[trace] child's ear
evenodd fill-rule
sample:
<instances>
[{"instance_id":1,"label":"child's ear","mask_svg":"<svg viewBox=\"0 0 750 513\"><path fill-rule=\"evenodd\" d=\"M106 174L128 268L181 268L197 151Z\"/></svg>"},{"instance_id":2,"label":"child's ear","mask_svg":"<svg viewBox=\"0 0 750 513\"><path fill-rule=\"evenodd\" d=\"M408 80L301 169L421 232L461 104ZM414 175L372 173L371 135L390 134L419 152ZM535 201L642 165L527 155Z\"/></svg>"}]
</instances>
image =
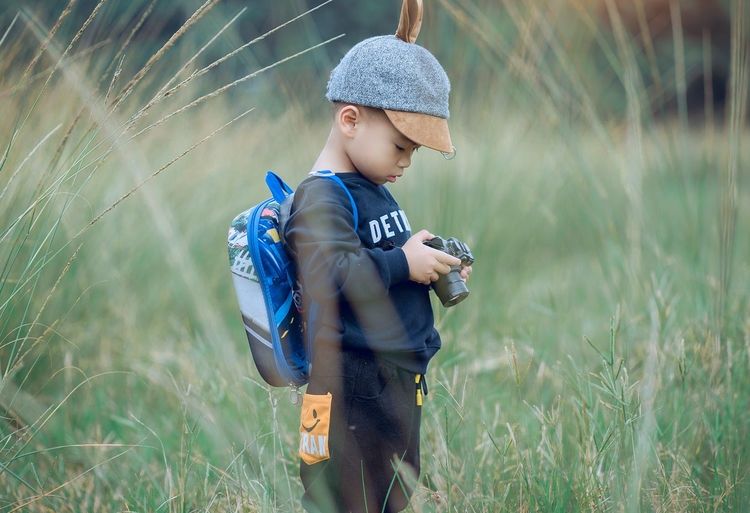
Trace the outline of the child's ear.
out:
<instances>
[{"instance_id":1,"label":"child's ear","mask_svg":"<svg viewBox=\"0 0 750 513\"><path fill-rule=\"evenodd\" d=\"M398 28L396 34L398 38L408 43L415 43L421 27L423 15L423 4L422 0L403 0Z\"/></svg>"},{"instance_id":2,"label":"child's ear","mask_svg":"<svg viewBox=\"0 0 750 513\"><path fill-rule=\"evenodd\" d=\"M358 107L353 105L345 105L337 112L336 119L336 123L342 134L348 137L353 137L356 130L357 124L361 122L362 113Z\"/></svg>"}]
</instances>

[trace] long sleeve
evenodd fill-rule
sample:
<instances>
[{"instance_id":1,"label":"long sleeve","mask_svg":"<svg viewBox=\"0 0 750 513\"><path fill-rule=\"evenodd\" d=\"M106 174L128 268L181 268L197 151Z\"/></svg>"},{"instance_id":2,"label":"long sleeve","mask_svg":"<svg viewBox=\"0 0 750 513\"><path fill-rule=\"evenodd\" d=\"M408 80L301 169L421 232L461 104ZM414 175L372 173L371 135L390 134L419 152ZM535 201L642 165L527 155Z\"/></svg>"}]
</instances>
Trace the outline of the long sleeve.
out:
<instances>
[{"instance_id":1,"label":"long sleeve","mask_svg":"<svg viewBox=\"0 0 750 513\"><path fill-rule=\"evenodd\" d=\"M386 298L390 287L409 279L409 270L405 255L400 247L380 248L365 248L354 228L353 213L349 199L342 189L330 180L320 178L310 180L296 192L291 214L285 229L285 239L299 262L298 271L305 285L306 293L320 302L343 295L350 303Z\"/></svg>"},{"instance_id":2,"label":"long sleeve","mask_svg":"<svg viewBox=\"0 0 750 513\"><path fill-rule=\"evenodd\" d=\"M406 215L385 187L371 182L357 173L343 173L338 175L355 201L358 217L356 231L352 205L345 190L328 178L311 177L301 183L295 193L289 216L283 228L283 237L296 265L297 276L301 283L304 312L308 326L312 326L314 353L324 348L331 350L365 350L374 352L404 368L424 373L428 361L440 346L440 339L435 329L429 294L429 287L410 280L407 259L401 248L412 234Z\"/></svg>"}]
</instances>

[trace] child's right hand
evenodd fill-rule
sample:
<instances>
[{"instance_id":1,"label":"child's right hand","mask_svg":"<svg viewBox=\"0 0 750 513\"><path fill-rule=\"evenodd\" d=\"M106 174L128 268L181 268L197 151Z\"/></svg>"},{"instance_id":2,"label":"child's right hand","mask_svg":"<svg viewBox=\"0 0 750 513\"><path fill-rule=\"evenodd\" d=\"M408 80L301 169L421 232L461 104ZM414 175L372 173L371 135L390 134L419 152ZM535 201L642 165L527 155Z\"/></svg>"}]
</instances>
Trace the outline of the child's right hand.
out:
<instances>
[{"instance_id":1,"label":"child's right hand","mask_svg":"<svg viewBox=\"0 0 750 513\"><path fill-rule=\"evenodd\" d=\"M435 236L426 230L421 230L408 239L402 248L407 260L409 268L409 278L413 281L423 284L428 285L439 278L439 274L448 274L452 266L460 266L461 260L444 252L424 245L423 242Z\"/></svg>"}]
</instances>

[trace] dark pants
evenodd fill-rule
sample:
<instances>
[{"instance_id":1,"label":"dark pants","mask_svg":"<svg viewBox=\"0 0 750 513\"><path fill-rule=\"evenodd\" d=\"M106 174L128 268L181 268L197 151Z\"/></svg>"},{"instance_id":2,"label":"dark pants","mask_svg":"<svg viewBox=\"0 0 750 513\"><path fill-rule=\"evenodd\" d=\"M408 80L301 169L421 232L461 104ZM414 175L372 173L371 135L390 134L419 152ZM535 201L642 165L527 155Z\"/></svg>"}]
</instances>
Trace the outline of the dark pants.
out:
<instances>
[{"instance_id":1,"label":"dark pants","mask_svg":"<svg viewBox=\"0 0 750 513\"><path fill-rule=\"evenodd\" d=\"M358 512L378 513L399 511L406 508L420 472L419 439L421 408L416 402L415 374L369 355L342 353L335 364L315 365L306 393L315 395L332 393L329 441L330 459L311 465L301 462L300 474L305 490L301 503L307 511L317 513Z\"/></svg>"}]
</instances>

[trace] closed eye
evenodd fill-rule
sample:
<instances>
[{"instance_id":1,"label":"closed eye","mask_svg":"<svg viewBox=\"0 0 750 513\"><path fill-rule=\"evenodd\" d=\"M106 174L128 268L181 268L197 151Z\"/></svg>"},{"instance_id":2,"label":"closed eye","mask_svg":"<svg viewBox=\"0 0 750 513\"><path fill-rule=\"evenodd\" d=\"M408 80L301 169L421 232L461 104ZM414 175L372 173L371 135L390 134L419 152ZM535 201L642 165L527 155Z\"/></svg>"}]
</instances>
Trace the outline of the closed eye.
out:
<instances>
[{"instance_id":1,"label":"closed eye","mask_svg":"<svg viewBox=\"0 0 750 513\"><path fill-rule=\"evenodd\" d=\"M406 148L398 144L394 143L394 145L397 149L399 151L405 151L406 149ZM421 147L419 145L415 145L411 150L412 152L419 151L417 150Z\"/></svg>"}]
</instances>

